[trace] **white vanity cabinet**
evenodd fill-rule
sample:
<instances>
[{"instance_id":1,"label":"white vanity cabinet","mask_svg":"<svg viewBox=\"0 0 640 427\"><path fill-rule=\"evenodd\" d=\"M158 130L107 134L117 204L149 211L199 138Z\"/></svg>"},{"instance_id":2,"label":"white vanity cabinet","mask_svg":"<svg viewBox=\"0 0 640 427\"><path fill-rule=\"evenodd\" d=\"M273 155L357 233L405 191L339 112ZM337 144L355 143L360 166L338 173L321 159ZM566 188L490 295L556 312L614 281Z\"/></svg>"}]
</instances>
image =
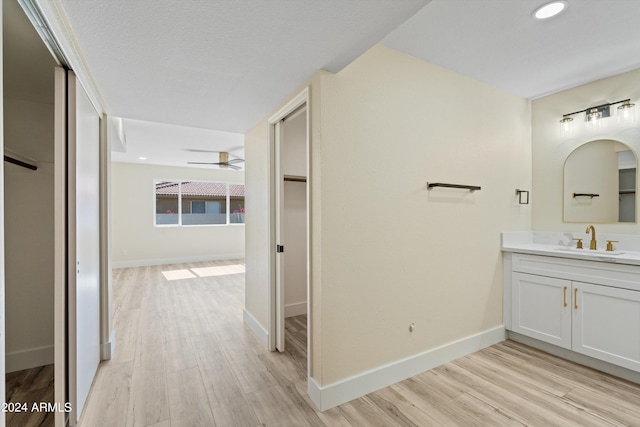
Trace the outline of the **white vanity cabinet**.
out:
<instances>
[{"instance_id":1,"label":"white vanity cabinet","mask_svg":"<svg viewBox=\"0 0 640 427\"><path fill-rule=\"evenodd\" d=\"M505 271L506 282L510 282L510 310L504 310L511 315L510 321L505 321L507 329L522 335L636 371L640 372L640 266L635 266L513 253L509 260L510 272Z\"/></svg>"},{"instance_id":2,"label":"white vanity cabinet","mask_svg":"<svg viewBox=\"0 0 640 427\"><path fill-rule=\"evenodd\" d=\"M574 309L572 311L572 350L596 358L640 372L640 292L636 291L587 283L573 282Z\"/></svg>"},{"instance_id":3,"label":"white vanity cabinet","mask_svg":"<svg viewBox=\"0 0 640 427\"><path fill-rule=\"evenodd\" d=\"M571 282L563 279L513 272L512 277L512 330L527 336L565 348L570 349L572 344L571 317L572 313L570 305L571 291Z\"/></svg>"}]
</instances>

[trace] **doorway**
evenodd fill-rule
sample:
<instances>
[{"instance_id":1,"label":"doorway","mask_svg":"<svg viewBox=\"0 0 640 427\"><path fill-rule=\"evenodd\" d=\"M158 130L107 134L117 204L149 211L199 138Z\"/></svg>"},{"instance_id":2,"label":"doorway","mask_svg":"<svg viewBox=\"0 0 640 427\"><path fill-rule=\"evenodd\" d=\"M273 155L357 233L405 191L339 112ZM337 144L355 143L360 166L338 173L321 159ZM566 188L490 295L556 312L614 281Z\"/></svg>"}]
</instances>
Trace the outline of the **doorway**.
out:
<instances>
[{"instance_id":1,"label":"doorway","mask_svg":"<svg viewBox=\"0 0 640 427\"><path fill-rule=\"evenodd\" d=\"M54 213L54 171L55 167L54 144L54 84L53 71L56 63L16 0L2 1L3 55L3 112L4 160L3 177L5 229L3 236L5 248L4 264L5 268L5 348L2 355L6 369L5 382L6 402L21 403L29 396L28 402L52 402L54 370L54 242L55 238ZM6 415L7 425L52 424L54 416L53 412L32 413L9 411Z\"/></svg>"},{"instance_id":2,"label":"doorway","mask_svg":"<svg viewBox=\"0 0 640 427\"><path fill-rule=\"evenodd\" d=\"M309 116L308 89L305 89L270 119L270 145L272 152L272 164L271 207L273 252L271 257L272 275L272 285L270 291L270 308L269 349L283 352L285 348L285 318L305 319L307 331L311 330L310 325L311 321L309 300L310 290L310 256L309 173ZM310 359L310 334L307 334L307 366Z\"/></svg>"}]
</instances>

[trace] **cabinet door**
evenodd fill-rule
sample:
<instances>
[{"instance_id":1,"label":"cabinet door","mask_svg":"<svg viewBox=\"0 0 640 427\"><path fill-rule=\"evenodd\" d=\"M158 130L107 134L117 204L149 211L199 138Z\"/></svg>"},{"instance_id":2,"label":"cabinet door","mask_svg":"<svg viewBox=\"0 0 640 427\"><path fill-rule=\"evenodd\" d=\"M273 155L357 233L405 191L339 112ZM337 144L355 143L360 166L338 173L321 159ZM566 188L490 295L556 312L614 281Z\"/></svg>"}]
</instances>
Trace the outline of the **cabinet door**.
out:
<instances>
[{"instance_id":1,"label":"cabinet door","mask_svg":"<svg viewBox=\"0 0 640 427\"><path fill-rule=\"evenodd\" d=\"M571 281L514 272L512 276L512 331L568 349L571 349Z\"/></svg>"},{"instance_id":2,"label":"cabinet door","mask_svg":"<svg viewBox=\"0 0 640 427\"><path fill-rule=\"evenodd\" d=\"M573 308L572 323L573 350L580 353L640 372L640 292L610 287L577 282L573 282L573 291L572 296L576 296L576 302Z\"/></svg>"}]
</instances>

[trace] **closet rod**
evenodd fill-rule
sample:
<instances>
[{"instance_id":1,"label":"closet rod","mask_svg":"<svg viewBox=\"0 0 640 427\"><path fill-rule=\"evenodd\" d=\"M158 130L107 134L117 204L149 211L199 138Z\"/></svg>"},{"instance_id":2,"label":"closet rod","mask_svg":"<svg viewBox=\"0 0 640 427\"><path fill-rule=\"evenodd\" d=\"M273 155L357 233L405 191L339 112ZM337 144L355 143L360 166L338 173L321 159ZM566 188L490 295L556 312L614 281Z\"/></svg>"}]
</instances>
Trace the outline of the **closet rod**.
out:
<instances>
[{"instance_id":1,"label":"closet rod","mask_svg":"<svg viewBox=\"0 0 640 427\"><path fill-rule=\"evenodd\" d=\"M284 175L284 181L301 182L307 182L307 178L302 176L298 176Z\"/></svg>"},{"instance_id":2,"label":"closet rod","mask_svg":"<svg viewBox=\"0 0 640 427\"><path fill-rule=\"evenodd\" d=\"M37 166L14 158L7 155L4 155L4 161L5 161L12 164L26 168L34 171L38 169L38 167Z\"/></svg>"}]
</instances>

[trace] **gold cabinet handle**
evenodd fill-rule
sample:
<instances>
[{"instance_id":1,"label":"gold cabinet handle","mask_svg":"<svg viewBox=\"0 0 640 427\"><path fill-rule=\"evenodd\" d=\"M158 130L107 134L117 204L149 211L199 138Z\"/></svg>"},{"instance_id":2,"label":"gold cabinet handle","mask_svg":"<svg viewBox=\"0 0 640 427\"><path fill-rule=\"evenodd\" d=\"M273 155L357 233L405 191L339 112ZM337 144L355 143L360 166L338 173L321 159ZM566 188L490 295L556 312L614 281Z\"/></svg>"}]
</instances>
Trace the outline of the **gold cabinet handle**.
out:
<instances>
[{"instance_id":1,"label":"gold cabinet handle","mask_svg":"<svg viewBox=\"0 0 640 427\"><path fill-rule=\"evenodd\" d=\"M566 300L567 294L567 286L565 286L563 290L564 303L564 307L567 307L567 298Z\"/></svg>"},{"instance_id":2,"label":"gold cabinet handle","mask_svg":"<svg viewBox=\"0 0 640 427\"><path fill-rule=\"evenodd\" d=\"M577 309L578 309L577 299L577 295L578 289L577 287L575 288L574 289L574 308Z\"/></svg>"}]
</instances>

